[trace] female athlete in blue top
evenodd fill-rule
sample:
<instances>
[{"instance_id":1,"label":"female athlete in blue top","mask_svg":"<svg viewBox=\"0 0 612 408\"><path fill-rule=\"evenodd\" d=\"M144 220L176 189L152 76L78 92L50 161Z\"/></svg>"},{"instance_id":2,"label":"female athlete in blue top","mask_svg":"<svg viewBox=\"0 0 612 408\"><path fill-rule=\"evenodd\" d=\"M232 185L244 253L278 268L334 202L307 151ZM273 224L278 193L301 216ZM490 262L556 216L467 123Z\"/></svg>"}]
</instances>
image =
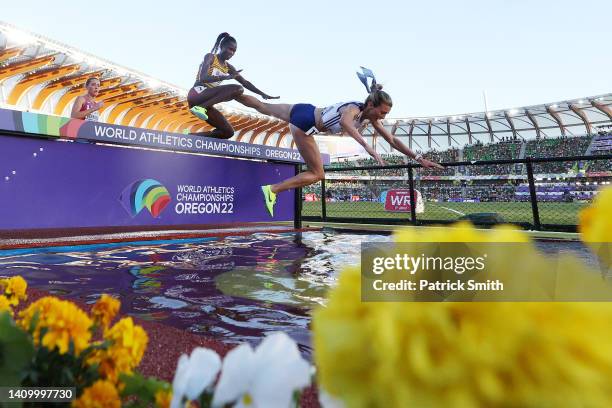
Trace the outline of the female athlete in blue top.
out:
<instances>
[{"instance_id":1,"label":"female athlete in blue top","mask_svg":"<svg viewBox=\"0 0 612 408\"><path fill-rule=\"evenodd\" d=\"M377 152L368 144L360 133L366 126L366 121L370 122L376 131L388 142L390 146L420 163L425 168L444 168L439 164L425 159L411 150L385 128L382 121L390 111L392 106L392 100L388 93L382 91L382 86L373 81L371 87L364 83L370 92L365 102L348 102L336 104L325 108L318 108L310 104L275 104L265 103L251 96L241 95L236 98L237 101L258 111L263 114L275 117L289 123L290 130L296 145L304 160L308 170L276 184L262 186L266 207L272 217L277 194L286 190L306 186L319 181L324 178L324 170L317 143L312 135L319 132L334 133L347 133L352 137L381 165L386 164Z\"/></svg>"}]
</instances>

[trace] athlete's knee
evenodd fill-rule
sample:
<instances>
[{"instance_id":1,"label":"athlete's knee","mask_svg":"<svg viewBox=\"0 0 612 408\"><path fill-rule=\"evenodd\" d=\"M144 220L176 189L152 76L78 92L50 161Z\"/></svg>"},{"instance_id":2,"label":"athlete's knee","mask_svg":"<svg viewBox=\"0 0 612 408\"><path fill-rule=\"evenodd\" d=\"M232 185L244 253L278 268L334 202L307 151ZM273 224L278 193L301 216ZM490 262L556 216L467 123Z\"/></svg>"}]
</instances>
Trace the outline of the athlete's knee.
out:
<instances>
[{"instance_id":1,"label":"athlete's knee","mask_svg":"<svg viewBox=\"0 0 612 408\"><path fill-rule=\"evenodd\" d=\"M234 129L232 128L223 128L218 130L220 130L219 136L223 139L230 139L234 134Z\"/></svg>"},{"instance_id":2,"label":"athlete's knee","mask_svg":"<svg viewBox=\"0 0 612 408\"><path fill-rule=\"evenodd\" d=\"M233 85L233 89L234 97L237 97L243 94L244 92L244 87L240 85Z\"/></svg>"},{"instance_id":3,"label":"athlete's knee","mask_svg":"<svg viewBox=\"0 0 612 408\"><path fill-rule=\"evenodd\" d=\"M323 180L325 176L324 170L322 169L318 169L312 171L314 182L317 182Z\"/></svg>"}]
</instances>

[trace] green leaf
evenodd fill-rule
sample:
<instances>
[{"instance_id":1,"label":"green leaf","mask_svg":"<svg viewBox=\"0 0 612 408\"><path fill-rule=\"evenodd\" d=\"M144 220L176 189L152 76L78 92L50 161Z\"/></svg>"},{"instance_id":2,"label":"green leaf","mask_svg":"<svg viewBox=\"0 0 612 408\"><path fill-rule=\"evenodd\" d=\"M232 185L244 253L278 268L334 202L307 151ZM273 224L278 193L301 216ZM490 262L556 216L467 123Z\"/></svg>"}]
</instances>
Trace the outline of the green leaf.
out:
<instances>
[{"instance_id":1,"label":"green leaf","mask_svg":"<svg viewBox=\"0 0 612 408\"><path fill-rule=\"evenodd\" d=\"M34 349L30 337L27 333L17 326L8 312L2 312L0 315L0 383L3 386L13 386L20 385L22 380L26 377L28 368L30 367L34 354Z\"/></svg>"},{"instance_id":2,"label":"green leaf","mask_svg":"<svg viewBox=\"0 0 612 408\"><path fill-rule=\"evenodd\" d=\"M34 331L38 324L40 317L40 312L37 310L32 317L31 322L30 320L29 331L30 333L34 333Z\"/></svg>"},{"instance_id":3,"label":"green leaf","mask_svg":"<svg viewBox=\"0 0 612 408\"><path fill-rule=\"evenodd\" d=\"M213 394L211 393L207 393L205 390L200 396L199 401L200 407L203 408L209 408L212 406L212 402Z\"/></svg>"},{"instance_id":4,"label":"green leaf","mask_svg":"<svg viewBox=\"0 0 612 408\"><path fill-rule=\"evenodd\" d=\"M138 400L144 403L154 403L155 399L155 395L158 391L165 390L170 390L170 384L164 381L158 380L152 377L145 378L140 373L136 372L131 375L122 374L119 381L124 382L125 386L121 394L124 397L134 396L138 398Z\"/></svg>"},{"instance_id":5,"label":"green leaf","mask_svg":"<svg viewBox=\"0 0 612 408\"><path fill-rule=\"evenodd\" d=\"M74 342L72 338L70 338L69 343L68 353L71 355L75 355L75 347Z\"/></svg>"}]
</instances>

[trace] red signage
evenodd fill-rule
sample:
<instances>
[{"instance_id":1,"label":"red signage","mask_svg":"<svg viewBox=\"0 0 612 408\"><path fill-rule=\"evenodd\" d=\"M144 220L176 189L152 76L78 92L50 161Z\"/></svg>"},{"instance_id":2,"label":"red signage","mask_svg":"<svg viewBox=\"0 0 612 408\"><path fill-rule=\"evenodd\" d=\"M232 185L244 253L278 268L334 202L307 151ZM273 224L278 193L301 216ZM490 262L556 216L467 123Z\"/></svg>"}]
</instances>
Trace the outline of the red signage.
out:
<instances>
[{"instance_id":1,"label":"red signage","mask_svg":"<svg viewBox=\"0 0 612 408\"><path fill-rule=\"evenodd\" d=\"M410 189L394 189L388 191L386 195L385 204L385 210L393 212L411 212L410 197ZM415 202L419 203L418 202L420 198L420 192L415 190Z\"/></svg>"},{"instance_id":2,"label":"red signage","mask_svg":"<svg viewBox=\"0 0 612 408\"><path fill-rule=\"evenodd\" d=\"M318 201L318 198L315 193L306 193L305 196L305 201L310 202Z\"/></svg>"},{"instance_id":3,"label":"red signage","mask_svg":"<svg viewBox=\"0 0 612 408\"><path fill-rule=\"evenodd\" d=\"M607 177L612 175L612 172L603 171L601 172L588 172L586 173L587 177Z\"/></svg>"}]
</instances>

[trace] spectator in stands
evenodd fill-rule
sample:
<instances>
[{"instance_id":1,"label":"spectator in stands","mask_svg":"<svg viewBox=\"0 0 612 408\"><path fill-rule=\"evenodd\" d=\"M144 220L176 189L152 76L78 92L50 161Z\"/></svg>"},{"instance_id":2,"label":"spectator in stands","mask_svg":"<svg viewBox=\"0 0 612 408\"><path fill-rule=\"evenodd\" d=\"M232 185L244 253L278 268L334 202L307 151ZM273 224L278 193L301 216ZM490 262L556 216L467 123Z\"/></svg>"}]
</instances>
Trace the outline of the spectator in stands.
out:
<instances>
[{"instance_id":1,"label":"spectator in stands","mask_svg":"<svg viewBox=\"0 0 612 408\"><path fill-rule=\"evenodd\" d=\"M453 148L440 152L433 150L426 153L424 155L426 158L435 162L454 162L458 161L458 149ZM423 168L420 171L420 175L435 175L437 176L442 175L447 176L451 176L455 175L457 167L445 167L443 171L435 171L435 169L431 169Z\"/></svg>"},{"instance_id":2,"label":"spectator in stands","mask_svg":"<svg viewBox=\"0 0 612 408\"><path fill-rule=\"evenodd\" d=\"M99 121L99 109L103 106L103 102L97 102L95 99L99 92L100 80L96 77L90 77L85 81L86 92L85 94L78 96L73 105L71 113L71 118L93 121Z\"/></svg>"},{"instance_id":3,"label":"spectator in stands","mask_svg":"<svg viewBox=\"0 0 612 408\"><path fill-rule=\"evenodd\" d=\"M369 94L364 103L356 102L339 103L325 108L318 108L310 104L274 104L264 103L253 97L243 95L239 101L247 106L257 110L261 113L278 118L289 123L292 136L307 166L308 170L279 183L262 186L266 207L272 217L277 194L286 190L305 186L315 183L324 177L324 169L319 150L313 134L319 132L325 132L333 134L346 133L353 138L380 164L386 164L380 156L367 142L360 133L366 122L370 122L375 130L395 149L420 163L423 167L444 168L437 163L424 159L422 155L418 155L411 150L385 128L382 121L390 111L392 106L392 99L386 92L382 91L382 86L374 81L369 89Z\"/></svg>"},{"instance_id":4,"label":"spectator in stands","mask_svg":"<svg viewBox=\"0 0 612 408\"><path fill-rule=\"evenodd\" d=\"M464 160L471 161L481 160L484 161L494 160L515 159L519 158L521 141L517 140L513 140L506 138L497 143L492 143L484 145L479 140L477 144L470 146L466 146L463 151L464 155ZM491 164L479 166L470 166L466 168L468 175L505 175L512 174L515 169L513 164Z\"/></svg>"},{"instance_id":5,"label":"spectator in stands","mask_svg":"<svg viewBox=\"0 0 612 408\"><path fill-rule=\"evenodd\" d=\"M554 138L537 141L528 141L526 149L526 156L539 158L558 157L567 157L577 155L581 155L585 153L591 141L591 136L582 136L580 137L564 137ZM576 162L565 162L556 162L534 163L534 173L567 173L575 167Z\"/></svg>"},{"instance_id":6,"label":"spectator in stands","mask_svg":"<svg viewBox=\"0 0 612 408\"><path fill-rule=\"evenodd\" d=\"M200 65L194 86L188 91L187 100L191 112L199 118L207 122L216 129L210 131L193 133L201 136L225 139L231 138L234 133L234 129L224 116L214 106L215 104L236 99L243 94L244 88L258 94L264 99L278 99L278 96L274 97L267 95L241 76L241 70L237 70L227 62L235 53L237 49L237 40L227 33L222 33L218 37L210 53L206 54L203 61ZM234 79L241 84L221 84L221 81Z\"/></svg>"}]
</instances>

